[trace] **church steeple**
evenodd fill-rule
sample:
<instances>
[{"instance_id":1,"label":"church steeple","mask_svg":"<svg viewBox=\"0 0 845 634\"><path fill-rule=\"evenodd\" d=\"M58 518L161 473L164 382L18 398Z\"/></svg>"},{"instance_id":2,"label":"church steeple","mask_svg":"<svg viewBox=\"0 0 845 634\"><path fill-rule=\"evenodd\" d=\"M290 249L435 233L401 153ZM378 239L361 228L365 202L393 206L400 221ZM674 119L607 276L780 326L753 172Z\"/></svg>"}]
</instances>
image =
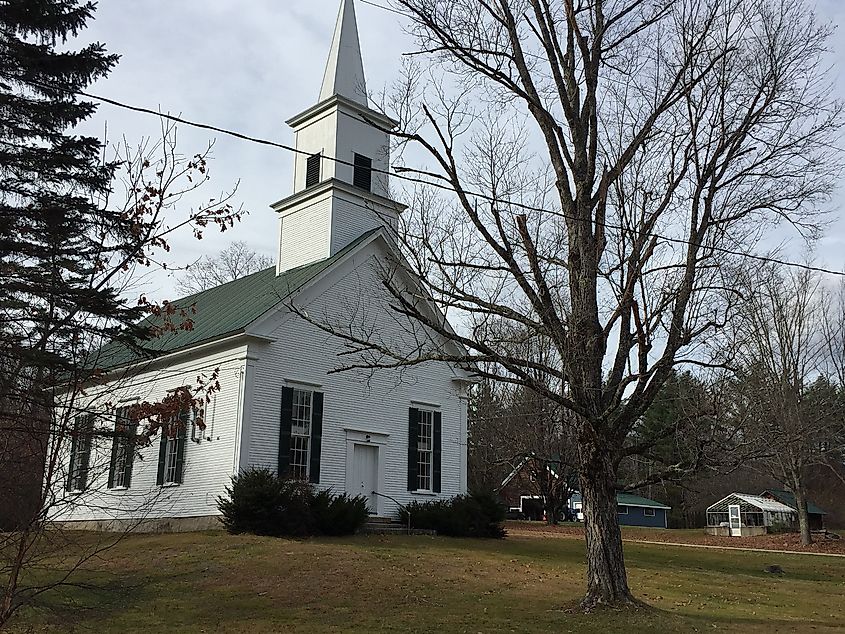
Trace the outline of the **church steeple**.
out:
<instances>
[{"instance_id":1,"label":"church steeple","mask_svg":"<svg viewBox=\"0 0 845 634\"><path fill-rule=\"evenodd\" d=\"M287 121L295 132L297 153L294 162L293 194L271 206L279 215L279 246L277 272L281 272L332 256L366 232L379 228L385 229L387 235L395 236L398 224L398 216L405 207L390 199L388 178L390 139L389 132L398 125L396 121L369 107L354 9L353 0L341 0L340 8L318 103Z\"/></svg>"},{"instance_id":2,"label":"church steeple","mask_svg":"<svg viewBox=\"0 0 845 634\"><path fill-rule=\"evenodd\" d=\"M354 0L342 0L338 15L319 98L321 102L335 95L341 96L366 106L367 102L366 85L354 6Z\"/></svg>"}]
</instances>

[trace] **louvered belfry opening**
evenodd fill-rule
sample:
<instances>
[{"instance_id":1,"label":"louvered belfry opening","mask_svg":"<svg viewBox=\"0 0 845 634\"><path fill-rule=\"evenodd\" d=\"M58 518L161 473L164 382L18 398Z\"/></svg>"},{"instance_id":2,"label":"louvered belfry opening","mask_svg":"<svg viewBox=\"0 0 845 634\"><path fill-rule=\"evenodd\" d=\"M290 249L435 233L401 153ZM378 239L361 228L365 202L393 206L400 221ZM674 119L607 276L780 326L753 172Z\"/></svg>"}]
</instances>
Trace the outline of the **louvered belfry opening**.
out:
<instances>
[{"instance_id":1,"label":"louvered belfry opening","mask_svg":"<svg viewBox=\"0 0 845 634\"><path fill-rule=\"evenodd\" d=\"M317 184L320 182L321 160L321 154L317 153L308 157L306 163L306 188Z\"/></svg>"},{"instance_id":2,"label":"louvered belfry opening","mask_svg":"<svg viewBox=\"0 0 845 634\"><path fill-rule=\"evenodd\" d=\"M355 153L354 158L354 166L353 185L367 191L371 191L372 179L372 160L368 157Z\"/></svg>"}]
</instances>

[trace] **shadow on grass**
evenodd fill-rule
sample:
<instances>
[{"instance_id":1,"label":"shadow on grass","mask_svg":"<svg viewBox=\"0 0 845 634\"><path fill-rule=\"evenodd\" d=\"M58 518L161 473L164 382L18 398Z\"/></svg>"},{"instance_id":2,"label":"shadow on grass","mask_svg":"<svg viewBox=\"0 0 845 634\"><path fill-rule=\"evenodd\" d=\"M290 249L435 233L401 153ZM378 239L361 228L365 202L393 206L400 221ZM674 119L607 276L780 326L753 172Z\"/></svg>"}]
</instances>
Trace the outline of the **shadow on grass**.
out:
<instances>
[{"instance_id":1,"label":"shadow on grass","mask_svg":"<svg viewBox=\"0 0 845 634\"><path fill-rule=\"evenodd\" d=\"M533 538L486 540L415 536L364 536L299 540L231 536L219 532L203 534L135 537L99 569L81 571L75 579L81 584L45 595L19 619L28 630L127 631L303 631L513 631L642 632L726 629L738 625L749 631L799 630L803 627L837 628L835 601L830 598L845 578L845 569L818 571L819 558L805 557L779 561L787 571L785 578L774 578L761 570L768 562L766 553L737 553L627 544L626 552L634 590L648 604L632 611L604 608L585 615L578 605L584 582L584 546L579 540L545 540ZM827 606L814 615L811 601L824 593Z\"/></svg>"}]
</instances>

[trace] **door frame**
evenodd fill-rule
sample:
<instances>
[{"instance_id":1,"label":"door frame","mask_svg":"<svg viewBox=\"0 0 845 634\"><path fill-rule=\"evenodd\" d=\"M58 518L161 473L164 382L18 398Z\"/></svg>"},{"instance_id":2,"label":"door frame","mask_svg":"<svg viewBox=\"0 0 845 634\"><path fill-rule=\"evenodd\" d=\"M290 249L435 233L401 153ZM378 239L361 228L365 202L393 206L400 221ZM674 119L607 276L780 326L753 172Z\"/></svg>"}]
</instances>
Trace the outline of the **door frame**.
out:
<instances>
[{"instance_id":1,"label":"door frame","mask_svg":"<svg viewBox=\"0 0 845 634\"><path fill-rule=\"evenodd\" d=\"M741 536L742 532L741 510L740 505L737 504L728 505L728 522L730 534L732 536ZM734 525L732 514L732 509L736 509L736 528Z\"/></svg>"},{"instance_id":2,"label":"door frame","mask_svg":"<svg viewBox=\"0 0 845 634\"><path fill-rule=\"evenodd\" d=\"M377 450L376 456L377 464L377 493L388 493L384 490L385 484L384 464L385 460L385 450L388 440L389 434L370 430L345 428L346 436L345 492L357 496L353 481L354 463L354 449L355 445L375 446ZM375 511L373 515L379 515L383 509L384 501L380 496L374 496Z\"/></svg>"}]
</instances>

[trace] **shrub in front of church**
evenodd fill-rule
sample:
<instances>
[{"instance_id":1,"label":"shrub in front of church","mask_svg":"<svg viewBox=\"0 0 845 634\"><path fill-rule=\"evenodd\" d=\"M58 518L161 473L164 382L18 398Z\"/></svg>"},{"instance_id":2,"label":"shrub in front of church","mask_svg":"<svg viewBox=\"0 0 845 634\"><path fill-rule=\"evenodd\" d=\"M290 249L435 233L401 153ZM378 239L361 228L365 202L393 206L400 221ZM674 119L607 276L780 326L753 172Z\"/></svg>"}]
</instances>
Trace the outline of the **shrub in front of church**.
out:
<instances>
[{"instance_id":1,"label":"shrub in front of church","mask_svg":"<svg viewBox=\"0 0 845 634\"><path fill-rule=\"evenodd\" d=\"M369 516L366 499L361 496L351 497L344 493L336 496L329 491L322 490L315 493L311 502L311 511L316 529L320 534L336 536L353 534L365 524Z\"/></svg>"},{"instance_id":2,"label":"shrub in front of church","mask_svg":"<svg viewBox=\"0 0 845 634\"><path fill-rule=\"evenodd\" d=\"M231 485L226 488L226 496L218 499L218 507L222 514L222 520L227 531L234 534L249 533L258 535L277 536L284 535L301 536L308 535L312 531L310 512L310 492L307 484L278 478L273 471L263 468L252 468L232 477Z\"/></svg>"},{"instance_id":3,"label":"shrub in front of church","mask_svg":"<svg viewBox=\"0 0 845 634\"><path fill-rule=\"evenodd\" d=\"M335 535L352 534L366 522L367 514L366 502L362 497L351 498L345 494L337 495L317 490L305 481L278 477L273 470L262 468L252 468L232 477L231 485L226 488L226 496L218 498L218 507L222 514L222 521L227 531L233 534L249 533L258 535L302 537L319 534Z\"/></svg>"},{"instance_id":4,"label":"shrub in front of church","mask_svg":"<svg viewBox=\"0 0 845 634\"><path fill-rule=\"evenodd\" d=\"M475 493L468 495L460 495L445 501L413 502L408 506L408 510L400 513L401 520L406 523L410 512L411 528L434 530L440 535L460 537L495 538L502 538L506 535L503 525L505 517L505 508L492 496L485 493Z\"/></svg>"}]
</instances>

